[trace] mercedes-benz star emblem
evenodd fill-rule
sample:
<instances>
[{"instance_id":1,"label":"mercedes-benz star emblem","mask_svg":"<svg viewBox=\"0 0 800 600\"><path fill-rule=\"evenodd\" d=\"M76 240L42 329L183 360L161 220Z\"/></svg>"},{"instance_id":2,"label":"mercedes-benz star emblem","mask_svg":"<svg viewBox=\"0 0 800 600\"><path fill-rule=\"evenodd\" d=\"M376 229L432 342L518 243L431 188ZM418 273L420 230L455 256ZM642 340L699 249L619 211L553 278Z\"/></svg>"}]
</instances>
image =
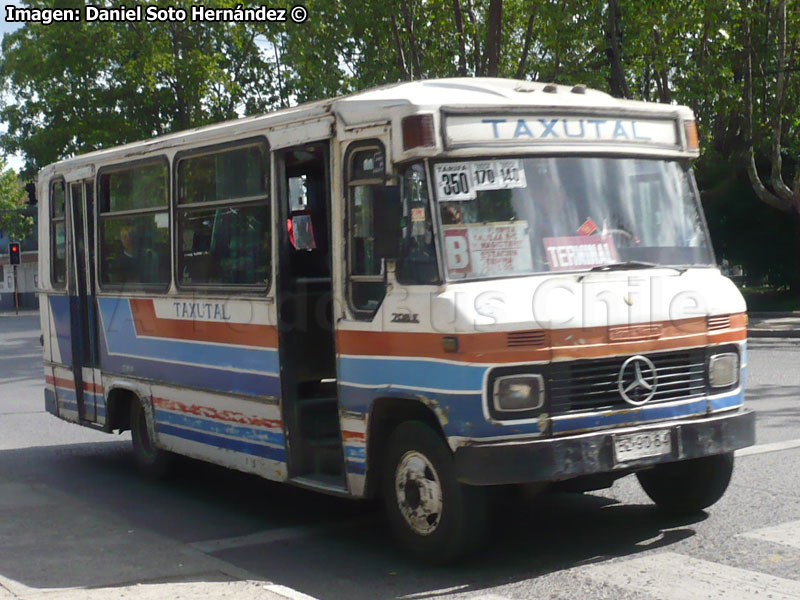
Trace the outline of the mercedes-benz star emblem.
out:
<instances>
[{"instance_id":1,"label":"mercedes-benz star emblem","mask_svg":"<svg viewBox=\"0 0 800 600\"><path fill-rule=\"evenodd\" d=\"M643 355L637 355L627 359L620 369L618 379L618 390L623 399L630 404L637 406L643 405L653 398L657 385L657 376L656 369L652 361Z\"/></svg>"}]
</instances>

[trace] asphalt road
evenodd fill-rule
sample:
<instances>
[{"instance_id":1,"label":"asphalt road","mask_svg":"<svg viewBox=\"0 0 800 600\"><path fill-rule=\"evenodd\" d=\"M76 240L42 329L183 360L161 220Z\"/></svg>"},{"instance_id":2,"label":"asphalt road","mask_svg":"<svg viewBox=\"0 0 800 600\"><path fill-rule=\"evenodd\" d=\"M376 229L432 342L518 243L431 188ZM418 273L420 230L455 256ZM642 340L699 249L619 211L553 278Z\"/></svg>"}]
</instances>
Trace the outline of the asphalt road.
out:
<instances>
[{"instance_id":1,"label":"asphalt road","mask_svg":"<svg viewBox=\"0 0 800 600\"><path fill-rule=\"evenodd\" d=\"M526 598L597 599L800 598L800 340L751 339L748 356L748 403L758 411L758 447L738 457L733 481L726 496L699 519L676 521L662 517L630 477L601 493L505 498L485 552L464 564L444 569L418 564L392 548L377 505L335 499L199 463L184 461L178 478L164 483L147 480L134 470L127 436L111 436L64 423L44 412L37 316L0 317L0 598L277 598L351 600L406 598L509 600Z\"/></svg>"}]
</instances>

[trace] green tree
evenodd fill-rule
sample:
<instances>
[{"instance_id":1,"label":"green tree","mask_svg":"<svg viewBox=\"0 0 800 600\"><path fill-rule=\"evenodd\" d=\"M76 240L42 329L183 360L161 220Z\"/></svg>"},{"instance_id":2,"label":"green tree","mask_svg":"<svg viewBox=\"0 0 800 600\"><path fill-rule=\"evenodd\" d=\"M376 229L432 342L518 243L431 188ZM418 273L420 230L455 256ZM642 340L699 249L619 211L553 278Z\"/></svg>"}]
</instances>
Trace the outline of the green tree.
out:
<instances>
[{"instance_id":1,"label":"green tree","mask_svg":"<svg viewBox=\"0 0 800 600\"><path fill-rule=\"evenodd\" d=\"M6 169L5 163L0 159L0 230L6 233L6 237L11 240L21 241L33 232L33 218L25 215L24 211L27 195L18 180L16 172L10 168Z\"/></svg>"},{"instance_id":2,"label":"green tree","mask_svg":"<svg viewBox=\"0 0 800 600\"><path fill-rule=\"evenodd\" d=\"M0 118L8 123L8 131L0 137L0 146L8 153L22 153L27 161L23 172L27 177L45 165L68 156L231 118L239 114L263 111L276 103L274 67L256 42L258 32L248 25L224 22L196 23L189 21L178 23L131 23L85 22L44 25L30 23L4 37L0 74L5 82L5 101ZM207 0L205 7L233 7L237 3L226 0ZM83 0L64 0L62 7L83 8ZM50 7L51 0L28 0L27 6ZM188 9L190 2L181 0L173 5Z\"/></svg>"}]
</instances>

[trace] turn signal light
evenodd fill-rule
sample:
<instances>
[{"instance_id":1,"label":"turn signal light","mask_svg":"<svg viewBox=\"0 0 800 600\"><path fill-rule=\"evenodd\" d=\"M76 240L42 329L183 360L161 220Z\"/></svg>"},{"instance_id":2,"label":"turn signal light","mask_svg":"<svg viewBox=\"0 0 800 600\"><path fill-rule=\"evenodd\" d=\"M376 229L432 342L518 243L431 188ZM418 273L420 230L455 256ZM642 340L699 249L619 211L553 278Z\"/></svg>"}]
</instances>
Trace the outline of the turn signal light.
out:
<instances>
[{"instance_id":1,"label":"turn signal light","mask_svg":"<svg viewBox=\"0 0 800 600\"><path fill-rule=\"evenodd\" d=\"M688 121L684 123L686 136L687 144L689 150L699 150L699 138L698 133L697 126L695 121Z\"/></svg>"},{"instance_id":2,"label":"turn signal light","mask_svg":"<svg viewBox=\"0 0 800 600\"><path fill-rule=\"evenodd\" d=\"M404 117L401 121L403 137L403 144L404 150L408 150L419 147L434 147L435 143L434 122L432 114L422 114Z\"/></svg>"}]
</instances>

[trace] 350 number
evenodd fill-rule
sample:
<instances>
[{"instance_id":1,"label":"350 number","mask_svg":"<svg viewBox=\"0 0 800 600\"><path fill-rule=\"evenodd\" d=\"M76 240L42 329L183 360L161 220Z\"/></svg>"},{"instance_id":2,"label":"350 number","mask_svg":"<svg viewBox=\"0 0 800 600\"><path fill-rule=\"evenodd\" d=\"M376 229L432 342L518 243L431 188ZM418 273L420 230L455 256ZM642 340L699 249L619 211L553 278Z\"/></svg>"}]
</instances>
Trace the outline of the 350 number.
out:
<instances>
[{"instance_id":1,"label":"350 number","mask_svg":"<svg viewBox=\"0 0 800 600\"><path fill-rule=\"evenodd\" d=\"M469 185L469 180L465 172L459 173L443 173L441 181L443 193L447 196L452 196L468 194L470 190Z\"/></svg>"}]
</instances>

